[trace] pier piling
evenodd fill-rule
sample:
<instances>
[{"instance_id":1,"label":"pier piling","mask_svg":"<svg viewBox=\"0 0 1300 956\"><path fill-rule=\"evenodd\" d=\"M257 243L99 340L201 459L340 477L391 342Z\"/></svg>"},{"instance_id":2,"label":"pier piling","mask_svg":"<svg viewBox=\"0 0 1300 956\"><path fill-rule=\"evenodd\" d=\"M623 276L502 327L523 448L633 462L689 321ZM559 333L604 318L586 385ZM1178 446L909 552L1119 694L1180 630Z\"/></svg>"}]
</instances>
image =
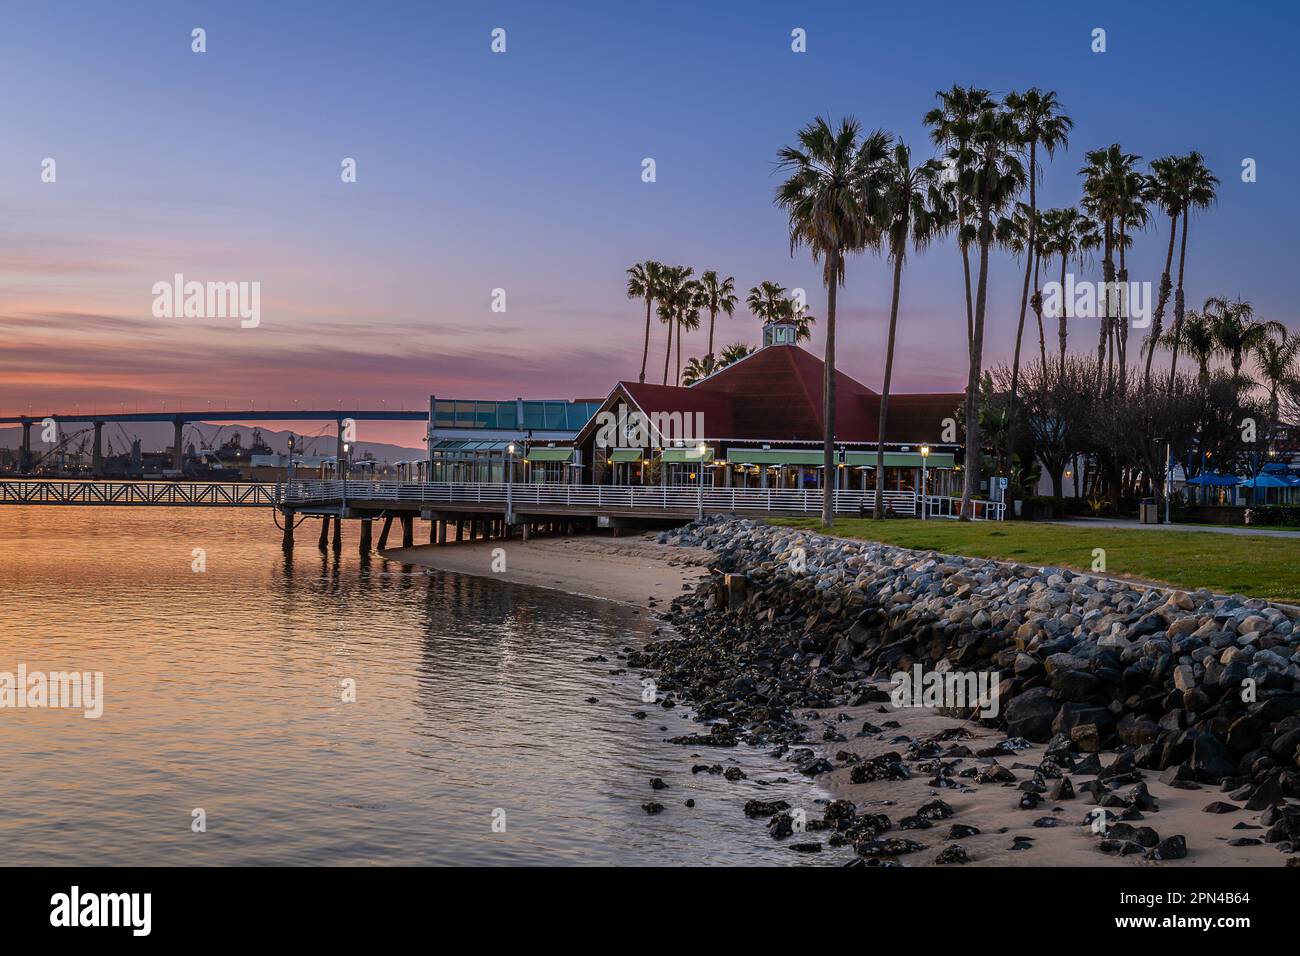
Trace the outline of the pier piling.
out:
<instances>
[{"instance_id":1,"label":"pier piling","mask_svg":"<svg viewBox=\"0 0 1300 956\"><path fill-rule=\"evenodd\" d=\"M379 550L385 550L387 547L388 537L393 520L392 516L386 516L382 527L379 542Z\"/></svg>"},{"instance_id":2,"label":"pier piling","mask_svg":"<svg viewBox=\"0 0 1300 956\"><path fill-rule=\"evenodd\" d=\"M402 528L402 547L408 548L413 546L413 532L414 518L408 515L401 518Z\"/></svg>"},{"instance_id":3,"label":"pier piling","mask_svg":"<svg viewBox=\"0 0 1300 956\"><path fill-rule=\"evenodd\" d=\"M361 519L361 529L359 547L360 553L365 554L371 550L372 538L372 519Z\"/></svg>"},{"instance_id":4,"label":"pier piling","mask_svg":"<svg viewBox=\"0 0 1300 956\"><path fill-rule=\"evenodd\" d=\"M341 517L335 517L333 521L333 527L332 550L336 553L340 553L342 548L341 533Z\"/></svg>"},{"instance_id":5,"label":"pier piling","mask_svg":"<svg viewBox=\"0 0 1300 956\"><path fill-rule=\"evenodd\" d=\"M287 511L282 513L284 524L282 535L282 547L284 551L292 551L294 546L294 516L293 512Z\"/></svg>"},{"instance_id":6,"label":"pier piling","mask_svg":"<svg viewBox=\"0 0 1300 956\"><path fill-rule=\"evenodd\" d=\"M330 520L328 516L324 516L321 521L321 527L318 544L320 551L326 551L328 547L328 540Z\"/></svg>"}]
</instances>

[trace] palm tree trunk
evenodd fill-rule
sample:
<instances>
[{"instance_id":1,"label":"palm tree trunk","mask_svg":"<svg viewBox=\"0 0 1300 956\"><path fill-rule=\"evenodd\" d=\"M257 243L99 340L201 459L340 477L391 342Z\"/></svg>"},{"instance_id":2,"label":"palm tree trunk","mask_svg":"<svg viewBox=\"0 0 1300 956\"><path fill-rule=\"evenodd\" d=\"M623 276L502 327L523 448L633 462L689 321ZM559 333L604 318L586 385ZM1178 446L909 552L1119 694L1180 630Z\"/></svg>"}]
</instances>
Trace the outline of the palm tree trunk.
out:
<instances>
[{"instance_id":1,"label":"palm tree trunk","mask_svg":"<svg viewBox=\"0 0 1300 956\"><path fill-rule=\"evenodd\" d=\"M1184 209L1182 233L1180 243L1178 280L1175 293L1174 308L1173 344L1169 385L1169 393L1173 393L1180 342L1179 340L1184 316L1184 292L1183 285L1187 236L1190 217L1189 211Z\"/></svg>"},{"instance_id":2,"label":"palm tree trunk","mask_svg":"<svg viewBox=\"0 0 1300 956\"><path fill-rule=\"evenodd\" d=\"M1036 187L1035 180L1036 158L1036 140L1030 143L1030 164L1029 168L1030 204L1029 237L1019 313L1018 327L1013 362L1010 401L1010 411L1013 418L1018 384L1021 351L1034 255L1036 223ZM1008 434L1008 445L1010 441L1010 428Z\"/></svg>"},{"instance_id":3,"label":"palm tree trunk","mask_svg":"<svg viewBox=\"0 0 1300 956\"><path fill-rule=\"evenodd\" d=\"M1170 276L1177 226L1177 212L1171 214L1171 230L1167 250L1166 261L1160 284L1157 304L1152 325L1152 329L1147 341L1147 352L1145 363L1143 386L1144 393L1149 389L1151 367L1155 349L1161 336L1163 328L1163 314L1171 293L1171 281Z\"/></svg>"},{"instance_id":4,"label":"palm tree trunk","mask_svg":"<svg viewBox=\"0 0 1300 956\"><path fill-rule=\"evenodd\" d=\"M839 250L832 250L828 256L827 265L828 284L827 293L827 316L823 384L823 412L824 430L822 526L829 530L833 525L834 511L834 499L835 377L835 318L838 276L839 272Z\"/></svg>"},{"instance_id":5,"label":"palm tree trunk","mask_svg":"<svg viewBox=\"0 0 1300 956\"><path fill-rule=\"evenodd\" d=\"M1103 390L1103 369L1107 369L1107 349L1110 339L1109 288L1113 280L1114 272L1113 249L1113 234L1111 220L1106 221L1104 234L1103 291L1101 296L1102 302L1098 355L1098 363L1099 395Z\"/></svg>"},{"instance_id":6,"label":"palm tree trunk","mask_svg":"<svg viewBox=\"0 0 1300 956\"><path fill-rule=\"evenodd\" d=\"M713 356L714 334L714 328L717 310L711 308L710 313L709 338L708 343L708 350L707 355L711 361Z\"/></svg>"},{"instance_id":7,"label":"palm tree trunk","mask_svg":"<svg viewBox=\"0 0 1300 956\"><path fill-rule=\"evenodd\" d=\"M876 465L876 492L873 515L878 520L884 517L884 495L885 447L888 411L895 346L896 329L901 285L901 276L903 261L902 254L895 257L890 321L888 331L886 359L879 411Z\"/></svg>"},{"instance_id":8,"label":"palm tree trunk","mask_svg":"<svg viewBox=\"0 0 1300 956\"><path fill-rule=\"evenodd\" d=\"M676 376L675 383L679 388L681 384L681 343L683 330L682 326L678 323L676 335Z\"/></svg>"},{"instance_id":9,"label":"palm tree trunk","mask_svg":"<svg viewBox=\"0 0 1300 956\"><path fill-rule=\"evenodd\" d=\"M673 331L676 320L671 320L667 322L668 330L668 339L663 376L663 385L667 386L668 374L672 355Z\"/></svg>"},{"instance_id":10,"label":"palm tree trunk","mask_svg":"<svg viewBox=\"0 0 1300 956\"><path fill-rule=\"evenodd\" d=\"M966 454L960 520L969 521L973 515L972 502L978 494L982 468L979 416L979 393L987 291L989 248L992 238L987 205L982 203L979 230L980 257L966 398Z\"/></svg>"},{"instance_id":11,"label":"palm tree trunk","mask_svg":"<svg viewBox=\"0 0 1300 956\"><path fill-rule=\"evenodd\" d=\"M1060 349L1060 359L1062 375L1065 372L1068 328L1068 315L1071 303L1067 301L1064 293L1068 263L1068 255L1062 251L1061 274L1060 284L1062 290L1062 294L1058 319L1058 330Z\"/></svg>"},{"instance_id":12,"label":"palm tree trunk","mask_svg":"<svg viewBox=\"0 0 1300 956\"><path fill-rule=\"evenodd\" d=\"M1034 310L1040 338L1040 359L1042 368L1045 372L1047 365L1045 335L1042 307L1042 298L1040 280L1041 255L1035 254L1033 282L1035 293L1031 300L1031 306Z\"/></svg>"},{"instance_id":13,"label":"palm tree trunk","mask_svg":"<svg viewBox=\"0 0 1300 956\"><path fill-rule=\"evenodd\" d=\"M1127 298L1127 285L1128 273L1126 265L1126 252L1125 248L1126 230L1125 224L1121 219L1119 234L1119 254L1120 264L1118 278L1121 294L1122 314L1117 314L1115 321L1118 329L1117 344L1117 351L1119 366L1119 382L1122 390L1127 380L1127 350L1129 326L1129 304Z\"/></svg>"},{"instance_id":14,"label":"palm tree trunk","mask_svg":"<svg viewBox=\"0 0 1300 956\"><path fill-rule=\"evenodd\" d=\"M963 263L966 308L967 316L967 331L968 353L974 338L973 321L972 288L968 248L962 243L961 248Z\"/></svg>"},{"instance_id":15,"label":"palm tree trunk","mask_svg":"<svg viewBox=\"0 0 1300 956\"><path fill-rule=\"evenodd\" d=\"M648 359L648 351L650 342L651 320L651 305L654 297L647 296L646 301L646 311L645 334L643 350L643 360L639 377L639 383L644 384Z\"/></svg>"}]
</instances>

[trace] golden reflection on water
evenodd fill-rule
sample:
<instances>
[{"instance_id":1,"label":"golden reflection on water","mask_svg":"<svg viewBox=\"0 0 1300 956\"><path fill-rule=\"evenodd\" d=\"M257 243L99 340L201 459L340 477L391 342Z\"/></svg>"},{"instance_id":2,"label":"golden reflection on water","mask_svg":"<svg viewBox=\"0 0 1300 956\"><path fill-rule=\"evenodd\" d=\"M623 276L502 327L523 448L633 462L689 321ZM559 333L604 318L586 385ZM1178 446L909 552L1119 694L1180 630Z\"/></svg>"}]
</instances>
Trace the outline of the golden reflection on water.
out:
<instances>
[{"instance_id":1,"label":"golden reflection on water","mask_svg":"<svg viewBox=\"0 0 1300 956\"><path fill-rule=\"evenodd\" d=\"M310 524L299 530L299 549L286 559L268 511L200 508L0 507L0 669L103 671L104 715L95 721L68 710L0 710L0 747L7 781L0 793L0 824L10 864L707 863L791 863L808 861L777 846L739 810L749 796L782 797L816 815L813 789L801 781L768 787L689 773L690 763L739 761L751 778L791 772L754 752L695 755L662 739L697 728L679 711L644 708L637 674L613 675L619 648L644 639L646 622L624 607L467 576L430 574L376 557L358 557L352 528L340 557L318 551ZM669 780L665 813L649 818L641 809L650 775ZM207 832L190 831L195 808L206 812ZM492 812L506 810L506 833L492 832ZM342 681L355 680L357 702L343 702ZM203 549L207 570L193 572L194 549ZM654 711L642 722L629 716L642 708ZM601 653L610 663L582 661Z\"/></svg>"}]
</instances>

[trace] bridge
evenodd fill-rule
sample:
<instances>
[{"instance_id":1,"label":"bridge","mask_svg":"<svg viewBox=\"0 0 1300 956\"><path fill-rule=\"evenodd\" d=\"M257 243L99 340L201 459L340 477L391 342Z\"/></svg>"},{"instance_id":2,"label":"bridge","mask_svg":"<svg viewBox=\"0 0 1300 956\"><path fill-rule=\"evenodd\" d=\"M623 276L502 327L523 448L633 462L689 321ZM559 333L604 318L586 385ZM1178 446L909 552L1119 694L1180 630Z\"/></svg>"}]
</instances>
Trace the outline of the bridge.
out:
<instances>
[{"instance_id":1,"label":"bridge","mask_svg":"<svg viewBox=\"0 0 1300 956\"><path fill-rule=\"evenodd\" d=\"M0 417L0 424L16 424L22 426L21 461L23 470L29 468L32 460L31 426L51 420L56 423L90 423L94 429L92 471L95 476L102 476L102 428L105 423L172 423L174 427L173 466L178 472L183 466L182 432L185 423L195 422L314 421L335 421L338 427L338 457L342 457L344 422L349 421L429 421L429 410L342 410L249 410L239 411L207 409L203 411L91 413L67 413Z\"/></svg>"}]
</instances>

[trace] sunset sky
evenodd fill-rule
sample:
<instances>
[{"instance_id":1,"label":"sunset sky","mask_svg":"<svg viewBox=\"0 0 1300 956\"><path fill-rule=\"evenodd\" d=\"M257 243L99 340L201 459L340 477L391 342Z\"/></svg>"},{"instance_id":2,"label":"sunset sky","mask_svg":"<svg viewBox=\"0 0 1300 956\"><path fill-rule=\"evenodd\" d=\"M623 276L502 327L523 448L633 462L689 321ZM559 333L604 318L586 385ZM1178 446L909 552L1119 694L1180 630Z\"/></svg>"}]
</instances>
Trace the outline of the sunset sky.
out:
<instances>
[{"instance_id":1,"label":"sunset sky","mask_svg":"<svg viewBox=\"0 0 1300 956\"><path fill-rule=\"evenodd\" d=\"M476 398L600 396L639 370L644 306L626 299L624 269L646 257L734 275L741 293L764 278L808 289L814 316L825 312L818 271L803 250L789 256L785 216L773 206L775 152L816 114L846 115L899 134L921 155L931 151L920 122L938 89L975 83L998 92L1034 86L1055 90L1076 124L1069 148L1046 167L1039 205L1075 203L1084 151L1114 142L1147 158L1199 148L1222 181L1218 205L1193 220L1188 255L1188 307L1215 293L1250 298L1261 316L1294 326L1294 225L1300 219L1292 46L1300 16L1281 2L1231 10L1217 4L1008 4L976 18L970 4L858 5L857 12L808 10L795 3L492 4L461 13L426 3L46 3L0 8L0 79L7 94L0 157L0 410L6 414L216 405L424 407L430 395ZM895 384L897 391L960 390L965 379L960 259L949 241L911 260L905 274ZM867 255L850 261L840 314L840 368L878 389L890 289L885 264ZM228 319L154 319L151 286L178 273L195 280L260 281L263 318L255 330ZM1009 358L1019 296L1018 264L999 254L992 276L987 356ZM1158 216L1130 256L1131 278L1158 283L1168 221ZM718 329L720 342L758 341L759 323L742 309ZM419 426L395 426L371 438L418 444ZM656 322L649 366L662 368L663 329ZM1092 28L1106 28L1108 53L1090 52ZM791 53L790 30L807 30L808 53ZM344 157L357 159L358 183L339 181ZM489 51L492 28L507 30L507 53ZM1258 183L1241 182L1242 158L1258 161ZM207 29L207 53L191 53L192 28ZM656 159L657 183L641 182L642 158ZM507 312L489 310L495 287L507 290ZM57 161L57 183L40 181L44 158ZM704 332L688 337L685 356L704 352ZM1093 324L1073 331L1095 342Z\"/></svg>"}]
</instances>

